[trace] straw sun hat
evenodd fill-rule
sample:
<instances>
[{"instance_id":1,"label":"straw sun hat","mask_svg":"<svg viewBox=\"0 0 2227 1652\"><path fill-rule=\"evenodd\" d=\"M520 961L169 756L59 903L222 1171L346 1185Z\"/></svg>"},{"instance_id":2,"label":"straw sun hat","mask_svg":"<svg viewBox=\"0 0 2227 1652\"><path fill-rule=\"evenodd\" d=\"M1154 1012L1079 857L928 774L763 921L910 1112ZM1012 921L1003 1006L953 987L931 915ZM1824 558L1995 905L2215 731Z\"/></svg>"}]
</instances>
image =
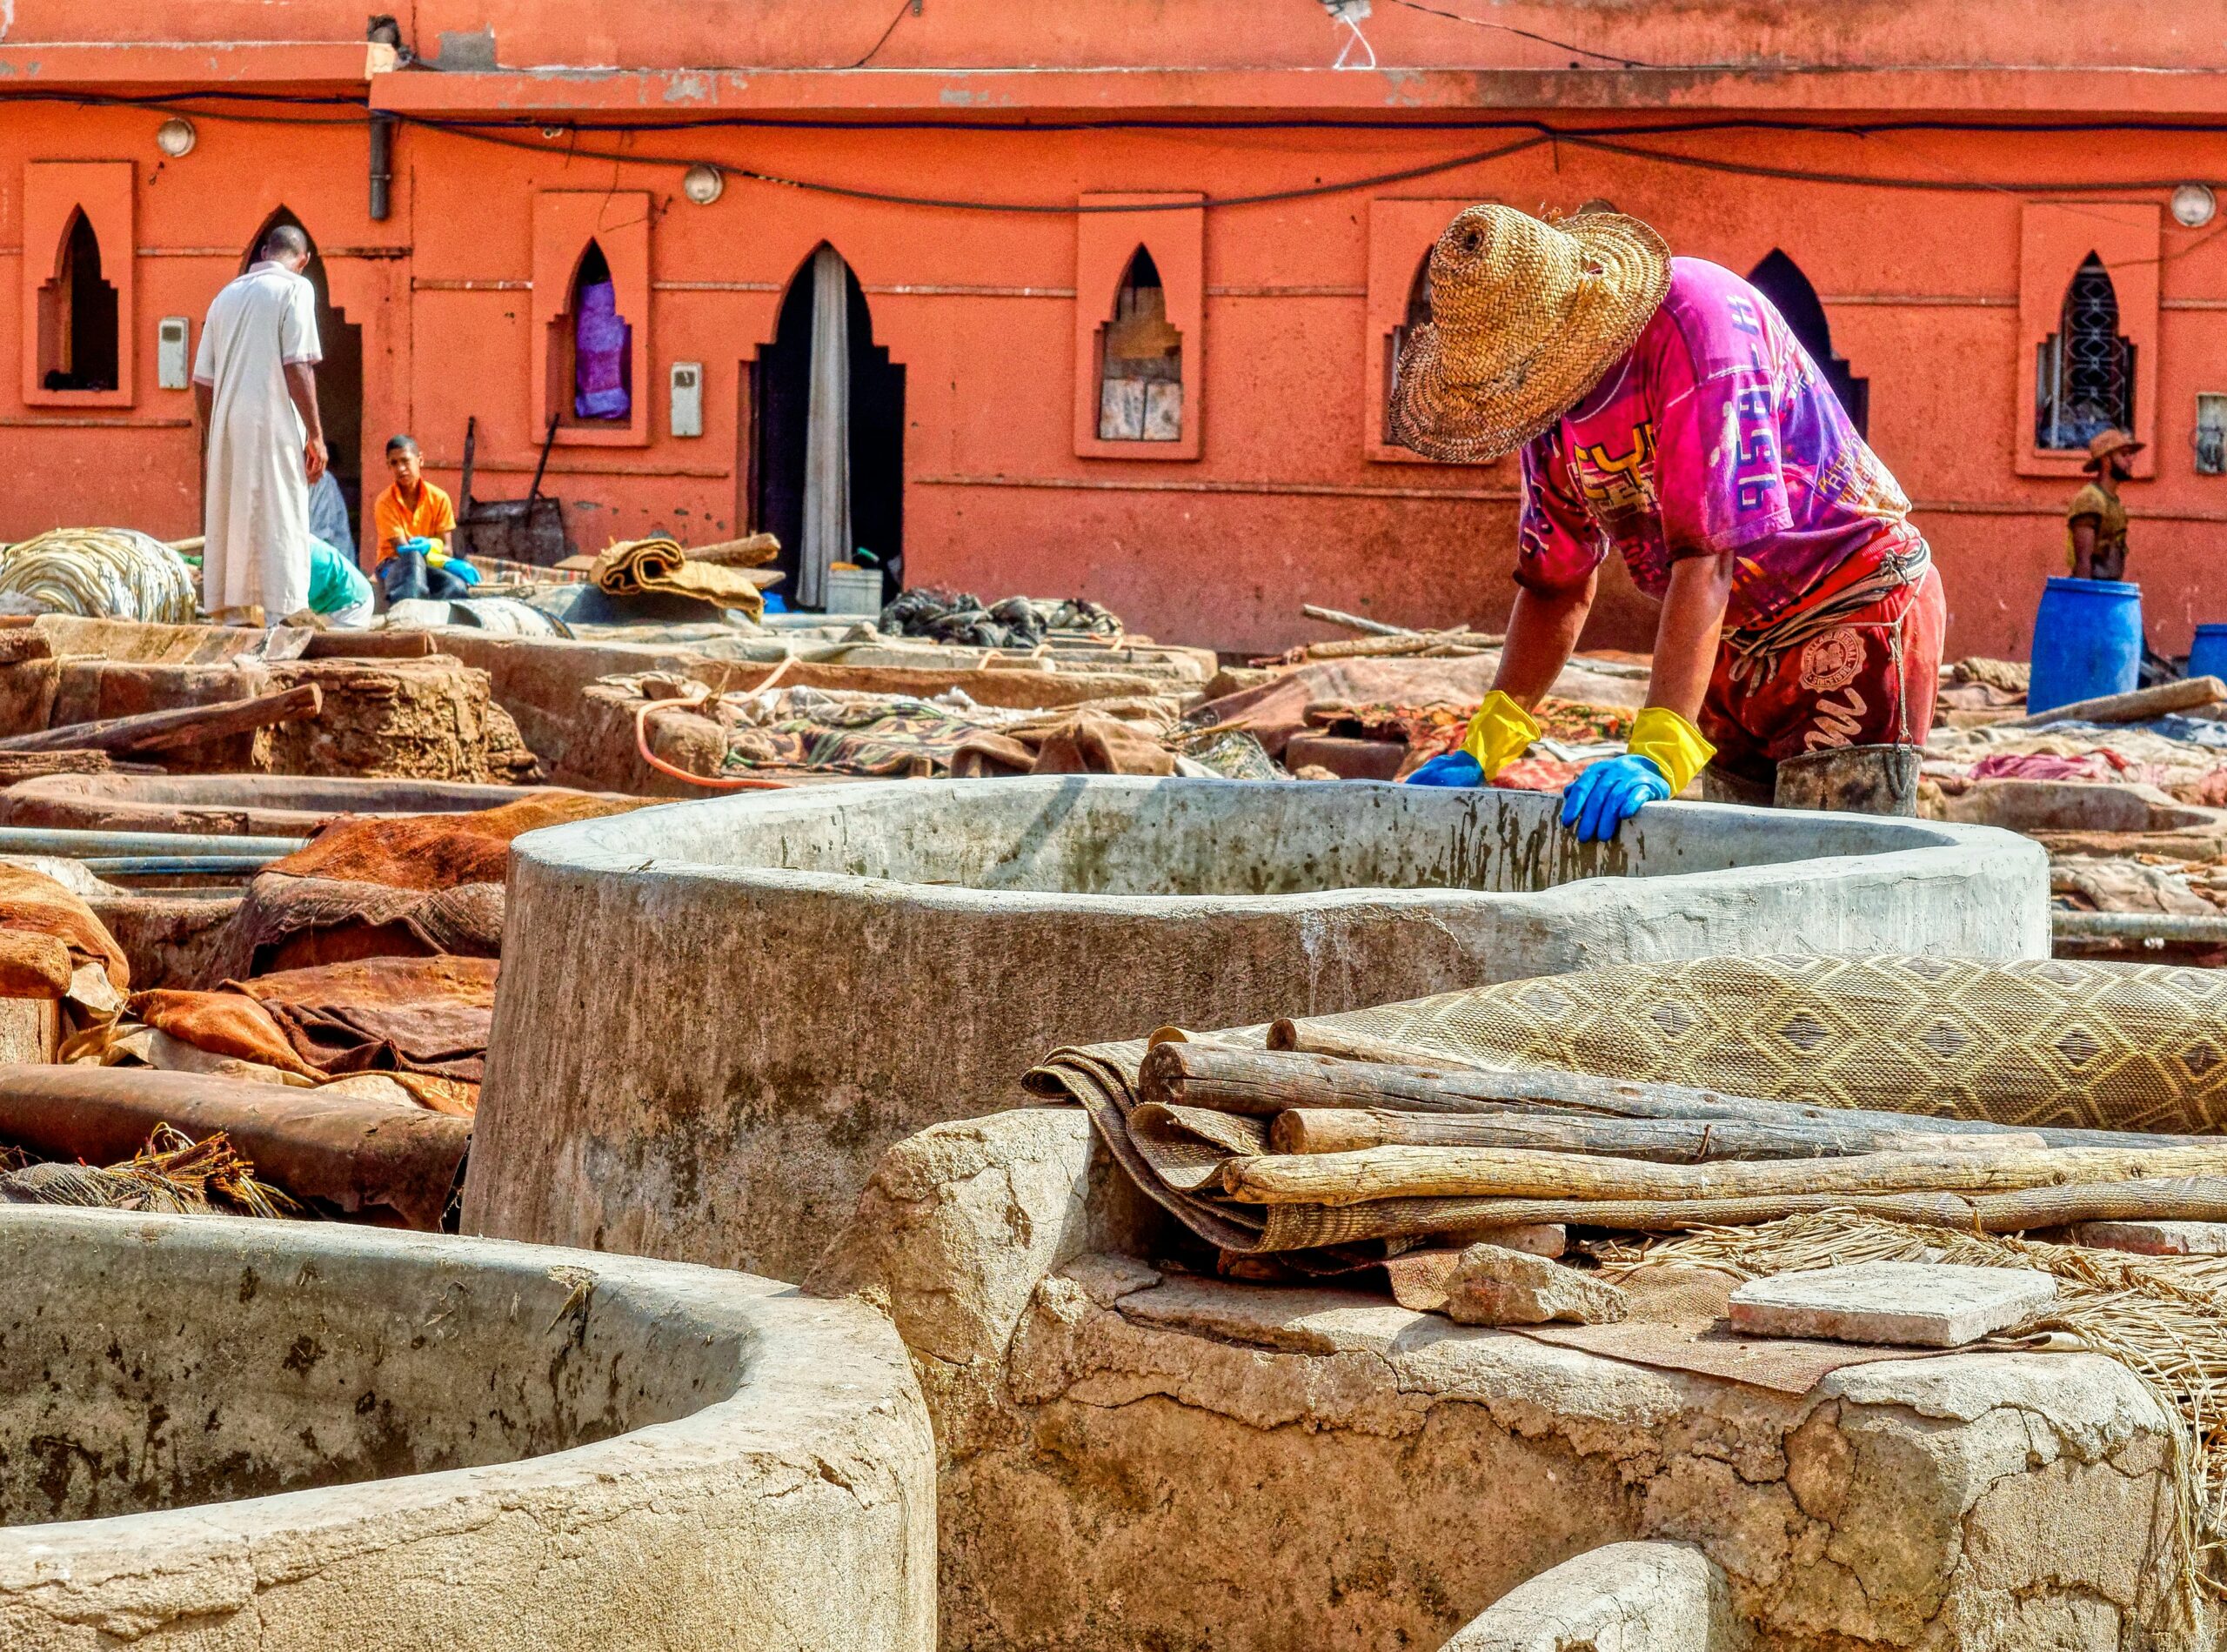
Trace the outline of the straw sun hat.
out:
<instances>
[{"instance_id":1,"label":"straw sun hat","mask_svg":"<svg viewBox=\"0 0 2227 1652\"><path fill-rule=\"evenodd\" d=\"M1551 224L1509 206L1482 204L1462 211L1441 235L1430 257L1431 321L1413 328L1400 355L1392 411L1392 432L1401 445L1435 459L1481 463L1502 457L1550 426L1634 344L1661 304L1670 283L1670 253L1660 234L1637 218L1589 211Z\"/></svg>"}]
</instances>

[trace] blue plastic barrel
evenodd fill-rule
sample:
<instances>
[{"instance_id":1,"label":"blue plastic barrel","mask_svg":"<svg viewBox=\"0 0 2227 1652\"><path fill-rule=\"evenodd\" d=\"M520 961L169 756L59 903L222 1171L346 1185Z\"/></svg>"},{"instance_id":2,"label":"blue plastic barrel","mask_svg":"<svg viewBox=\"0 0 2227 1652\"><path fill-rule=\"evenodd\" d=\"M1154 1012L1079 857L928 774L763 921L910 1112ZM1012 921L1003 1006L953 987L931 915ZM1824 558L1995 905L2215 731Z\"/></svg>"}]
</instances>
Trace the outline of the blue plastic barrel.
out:
<instances>
[{"instance_id":1,"label":"blue plastic barrel","mask_svg":"<svg viewBox=\"0 0 2227 1652\"><path fill-rule=\"evenodd\" d=\"M2191 678L2210 675L2227 679L2227 624L2203 624L2196 626L2195 638L2188 664L2187 674Z\"/></svg>"},{"instance_id":2,"label":"blue plastic barrel","mask_svg":"<svg viewBox=\"0 0 2227 1652\"><path fill-rule=\"evenodd\" d=\"M2131 691L2137 686L2143 642L2139 586L2132 583L2050 577L2036 614L2033 638L2028 709L2030 714L2080 700Z\"/></svg>"}]
</instances>

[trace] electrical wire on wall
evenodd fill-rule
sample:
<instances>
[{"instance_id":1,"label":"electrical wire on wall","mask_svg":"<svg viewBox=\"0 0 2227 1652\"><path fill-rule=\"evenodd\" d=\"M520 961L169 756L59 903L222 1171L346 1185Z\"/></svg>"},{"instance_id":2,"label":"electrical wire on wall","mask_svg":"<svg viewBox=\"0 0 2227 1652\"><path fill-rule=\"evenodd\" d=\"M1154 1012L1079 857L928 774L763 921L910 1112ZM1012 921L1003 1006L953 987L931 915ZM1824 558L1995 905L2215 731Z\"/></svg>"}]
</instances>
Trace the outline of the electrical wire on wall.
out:
<instances>
[{"instance_id":1,"label":"electrical wire on wall","mask_svg":"<svg viewBox=\"0 0 2227 1652\"><path fill-rule=\"evenodd\" d=\"M2227 121L2130 119L2009 121L1941 117L1822 123L1752 117L1568 125L1528 117L1285 117L1227 119L1116 117L1062 121L898 119L850 120L719 113L642 119L552 119L550 116L449 117L380 110L404 128L545 156L680 171L709 164L728 177L881 204L982 213L1067 216L1162 210L1151 204L1097 206L1075 201L1032 202L977 197L943 197L858 187L683 154L665 155L578 142L583 133L621 138L720 130L938 130L949 133L1035 134L1109 130L1234 131L1350 130L1412 134L1501 133L1506 141L1402 167L1273 191L1206 197L1163 210L1226 210L1335 197L1451 173L1558 144L1666 166L1771 180L1915 192L2038 196L2154 193L2198 182L2227 191L2227 181L2190 175L2139 178L1916 177L1780 165L1662 148L1663 140L1748 133L1856 139L1889 133L2097 136L2117 134L2227 135ZM19 102L144 110L245 124L367 126L371 110L362 97L217 90L133 96L0 89L0 105Z\"/></svg>"},{"instance_id":2,"label":"electrical wire on wall","mask_svg":"<svg viewBox=\"0 0 2227 1652\"><path fill-rule=\"evenodd\" d=\"M1348 37L1331 66L1334 69L1356 68L1372 70L1377 67L1376 53L1359 24L1371 15L1370 0L1321 0L1325 9L1333 23L1347 30ZM1359 64L1348 63L1352 49L1357 43L1366 53L1368 61Z\"/></svg>"}]
</instances>

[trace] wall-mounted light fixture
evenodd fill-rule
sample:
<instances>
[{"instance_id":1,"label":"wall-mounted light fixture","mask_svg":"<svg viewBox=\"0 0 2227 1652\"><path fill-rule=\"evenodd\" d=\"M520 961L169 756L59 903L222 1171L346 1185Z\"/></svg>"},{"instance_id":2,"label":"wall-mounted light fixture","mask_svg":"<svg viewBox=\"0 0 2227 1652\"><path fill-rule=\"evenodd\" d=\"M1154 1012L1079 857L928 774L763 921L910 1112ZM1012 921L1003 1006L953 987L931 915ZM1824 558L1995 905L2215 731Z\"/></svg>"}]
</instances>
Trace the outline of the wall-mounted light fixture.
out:
<instances>
[{"instance_id":1,"label":"wall-mounted light fixture","mask_svg":"<svg viewBox=\"0 0 2227 1652\"><path fill-rule=\"evenodd\" d=\"M2217 198L2211 186L2198 183L2187 183L2174 188L2170 197L2170 209L2176 222L2184 228L2199 228L2210 223L2217 212Z\"/></svg>"},{"instance_id":2,"label":"wall-mounted light fixture","mask_svg":"<svg viewBox=\"0 0 2227 1652\"><path fill-rule=\"evenodd\" d=\"M182 158L192 151L197 141L197 131L192 122L185 117L174 116L162 122L156 134L156 144L163 154L172 159Z\"/></svg>"},{"instance_id":3,"label":"wall-mounted light fixture","mask_svg":"<svg viewBox=\"0 0 2227 1652\"><path fill-rule=\"evenodd\" d=\"M700 163L688 167L682 181L682 191L688 200L698 205L708 205L719 199L724 191L724 174L717 166Z\"/></svg>"}]
</instances>

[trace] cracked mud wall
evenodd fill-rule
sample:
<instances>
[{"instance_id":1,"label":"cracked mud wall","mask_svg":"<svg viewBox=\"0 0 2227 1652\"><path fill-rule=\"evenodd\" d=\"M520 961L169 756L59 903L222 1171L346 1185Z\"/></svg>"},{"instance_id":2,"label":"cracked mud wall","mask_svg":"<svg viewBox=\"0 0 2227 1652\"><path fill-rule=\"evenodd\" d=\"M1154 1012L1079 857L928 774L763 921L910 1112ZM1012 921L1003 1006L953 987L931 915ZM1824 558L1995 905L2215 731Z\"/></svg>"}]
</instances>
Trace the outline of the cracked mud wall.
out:
<instances>
[{"instance_id":1,"label":"cracked mud wall","mask_svg":"<svg viewBox=\"0 0 2227 1652\"><path fill-rule=\"evenodd\" d=\"M2167 1622L2160 1562L2170 1509L2164 1415L2129 1374L2099 1356L1971 1354L1842 1368L1803 1396L1595 1358L1508 1333L1463 1328L1354 1293L1244 1287L1148 1266L1150 1218L1112 1215L1114 1192L1078 1114L1042 1109L934 1128L894 1148L808 1289L862 1295L889 1310L912 1350L938 1431L943 1643L983 1652L1131 1652L1138 1647L1251 1652L1435 1647L1512 1587L1599 1544L1641 1537L1689 1541L1724 1569L1735 1606L1769 1646L1793 1652L2131 1651Z\"/></svg>"}]
</instances>

